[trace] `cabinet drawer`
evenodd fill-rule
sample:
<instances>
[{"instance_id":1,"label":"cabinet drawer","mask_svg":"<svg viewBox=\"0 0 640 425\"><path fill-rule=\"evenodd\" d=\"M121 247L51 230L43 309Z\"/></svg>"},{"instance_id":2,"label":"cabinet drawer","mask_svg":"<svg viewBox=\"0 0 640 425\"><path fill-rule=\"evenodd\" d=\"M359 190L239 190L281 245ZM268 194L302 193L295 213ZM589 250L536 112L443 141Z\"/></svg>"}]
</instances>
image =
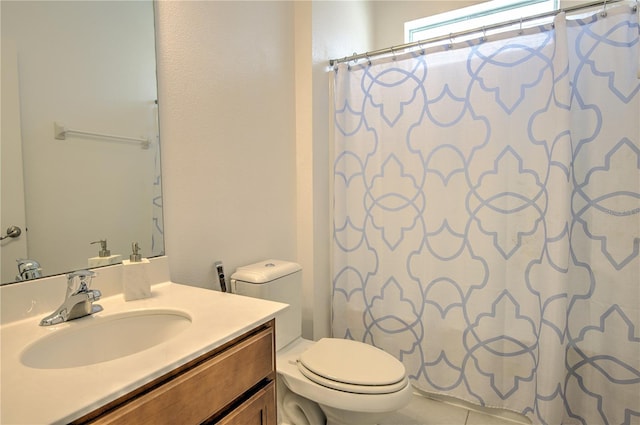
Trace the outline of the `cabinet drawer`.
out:
<instances>
[{"instance_id":1,"label":"cabinet drawer","mask_svg":"<svg viewBox=\"0 0 640 425\"><path fill-rule=\"evenodd\" d=\"M231 412L216 424L218 425L276 425L277 420L276 405L275 381L271 381L268 385L260 390L250 398Z\"/></svg>"},{"instance_id":2,"label":"cabinet drawer","mask_svg":"<svg viewBox=\"0 0 640 425\"><path fill-rule=\"evenodd\" d=\"M273 342L273 328L269 327L241 341L166 383L132 400L123 406L100 417L95 423L104 424L198 424L215 414L251 388L267 378L273 378L275 364Z\"/></svg>"}]
</instances>

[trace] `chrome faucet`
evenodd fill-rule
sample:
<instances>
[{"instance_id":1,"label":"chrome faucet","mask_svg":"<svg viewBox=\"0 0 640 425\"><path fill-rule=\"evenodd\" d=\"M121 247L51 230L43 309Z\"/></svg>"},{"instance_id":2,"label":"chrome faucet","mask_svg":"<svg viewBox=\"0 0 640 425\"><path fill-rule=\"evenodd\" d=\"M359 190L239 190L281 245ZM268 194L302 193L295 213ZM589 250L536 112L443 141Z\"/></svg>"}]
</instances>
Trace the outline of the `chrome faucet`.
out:
<instances>
[{"instance_id":1,"label":"chrome faucet","mask_svg":"<svg viewBox=\"0 0 640 425\"><path fill-rule=\"evenodd\" d=\"M28 259L17 259L17 265L19 273L16 277L16 280L23 281L37 278L42 277L40 265L36 260Z\"/></svg>"},{"instance_id":2,"label":"chrome faucet","mask_svg":"<svg viewBox=\"0 0 640 425\"><path fill-rule=\"evenodd\" d=\"M41 320L40 326L49 326L68 321L96 313L103 310L102 306L92 303L99 300L102 293L98 290L90 290L91 279L95 276L95 272L88 270L80 270L67 274L67 290L65 300L59 308L49 315ZM77 276L79 283L76 290L75 281Z\"/></svg>"}]
</instances>

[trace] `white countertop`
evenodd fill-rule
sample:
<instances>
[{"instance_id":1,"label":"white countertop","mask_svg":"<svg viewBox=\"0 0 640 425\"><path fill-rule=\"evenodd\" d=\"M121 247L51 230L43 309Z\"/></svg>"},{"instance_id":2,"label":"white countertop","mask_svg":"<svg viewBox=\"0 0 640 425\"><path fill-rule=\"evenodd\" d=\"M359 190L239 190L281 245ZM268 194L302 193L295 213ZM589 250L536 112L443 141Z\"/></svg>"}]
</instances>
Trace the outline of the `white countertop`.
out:
<instances>
[{"instance_id":1,"label":"white countertop","mask_svg":"<svg viewBox=\"0 0 640 425\"><path fill-rule=\"evenodd\" d=\"M288 307L284 304L173 283L167 282L152 286L152 297L125 303L121 294L101 299L98 303L105 309L95 315L48 327L39 326L40 316L8 323L0 328L1 358L1 385L0 424L14 424L66 423L80 417L158 377L227 342L274 317L277 312ZM20 354L25 347L39 338L70 327L83 325L83 321L99 319L113 314L140 309L163 309L180 310L191 316L192 324L170 340L140 352L114 360L87 366L62 369L36 369L25 366L20 361Z\"/></svg>"}]
</instances>

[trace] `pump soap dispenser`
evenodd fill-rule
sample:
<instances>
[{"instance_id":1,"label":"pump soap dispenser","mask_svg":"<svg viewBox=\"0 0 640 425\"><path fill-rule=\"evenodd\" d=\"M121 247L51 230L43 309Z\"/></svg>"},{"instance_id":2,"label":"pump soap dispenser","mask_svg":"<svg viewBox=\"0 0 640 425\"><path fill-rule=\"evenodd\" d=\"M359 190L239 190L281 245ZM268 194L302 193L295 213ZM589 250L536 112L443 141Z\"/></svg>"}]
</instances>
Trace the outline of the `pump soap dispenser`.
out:
<instances>
[{"instance_id":1,"label":"pump soap dispenser","mask_svg":"<svg viewBox=\"0 0 640 425\"><path fill-rule=\"evenodd\" d=\"M88 261L88 268L100 267L101 266L119 264L122 260L122 256L117 254L111 255L110 251L107 247L107 238L91 242L90 245L100 243L100 248L98 256L89 258Z\"/></svg>"},{"instance_id":2,"label":"pump soap dispenser","mask_svg":"<svg viewBox=\"0 0 640 425\"><path fill-rule=\"evenodd\" d=\"M150 281L148 269L149 265L149 260L141 257L140 248L137 242L132 243L132 244L132 252L128 260L123 260L123 273L122 277L123 287L123 293L125 301L128 301L151 297Z\"/></svg>"}]
</instances>

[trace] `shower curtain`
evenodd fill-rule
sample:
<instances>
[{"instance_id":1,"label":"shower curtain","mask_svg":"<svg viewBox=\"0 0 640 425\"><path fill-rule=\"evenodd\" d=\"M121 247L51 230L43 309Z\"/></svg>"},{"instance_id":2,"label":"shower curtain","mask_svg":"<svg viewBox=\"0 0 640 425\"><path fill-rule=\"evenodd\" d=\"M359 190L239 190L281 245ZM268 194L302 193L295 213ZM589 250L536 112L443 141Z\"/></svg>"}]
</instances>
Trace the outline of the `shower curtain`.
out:
<instances>
[{"instance_id":1,"label":"shower curtain","mask_svg":"<svg viewBox=\"0 0 640 425\"><path fill-rule=\"evenodd\" d=\"M485 406L500 407L523 413L537 424L640 424L640 101L638 17L629 3L598 14L568 19L560 13L553 24L390 56L379 60L338 65L333 74L334 104L332 286L332 335L359 340L382 348L403 361L413 385L424 391L450 395Z\"/></svg>"}]
</instances>

